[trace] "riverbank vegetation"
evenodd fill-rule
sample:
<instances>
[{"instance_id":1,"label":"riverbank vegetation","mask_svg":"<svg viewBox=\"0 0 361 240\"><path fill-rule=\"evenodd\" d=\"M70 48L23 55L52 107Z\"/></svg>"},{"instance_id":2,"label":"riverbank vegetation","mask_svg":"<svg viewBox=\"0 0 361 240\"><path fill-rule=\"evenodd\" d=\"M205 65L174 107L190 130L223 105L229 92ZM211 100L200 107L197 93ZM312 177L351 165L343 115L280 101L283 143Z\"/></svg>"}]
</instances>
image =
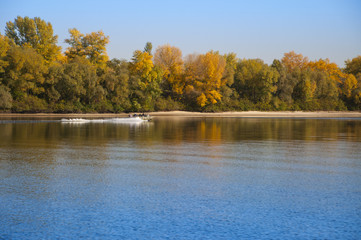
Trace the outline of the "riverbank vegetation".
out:
<instances>
[{"instance_id":1,"label":"riverbank vegetation","mask_svg":"<svg viewBox=\"0 0 361 240\"><path fill-rule=\"evenodd\" d=\"M156 111L182 110L207 112L260 110L267 111L303 110L307 111L328 110L361 110L361 56L345 61L345 68L341 68L327 59L321 59L312 61L300 54L293 52L285 53L282 59L275 59L270 66L259 59L240 59L235 53L221 54L215 50L206 53L183 56L179 48L167 44L153 49L152 44L148 42L143 50L135 50L131 60L109 59L106 49L110 39L101 31L89 33L82 33L75 28L69 30L69 38L64 41L69 45L64 52L57 44L57 38L50 23L38 18L18 17L13 21L6 22L5 35L0 35L0 112L51 112L58 113Z\"/></svg>"}]
</instances>

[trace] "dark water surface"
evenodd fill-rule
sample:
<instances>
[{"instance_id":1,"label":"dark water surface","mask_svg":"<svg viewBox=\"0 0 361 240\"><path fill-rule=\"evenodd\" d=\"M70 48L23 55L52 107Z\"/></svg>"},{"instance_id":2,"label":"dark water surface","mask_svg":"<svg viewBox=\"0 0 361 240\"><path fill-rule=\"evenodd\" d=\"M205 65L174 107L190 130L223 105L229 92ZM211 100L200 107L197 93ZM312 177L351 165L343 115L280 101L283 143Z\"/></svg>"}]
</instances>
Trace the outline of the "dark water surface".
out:
<instances>
[{"instance_id":1,"label":"dark water surface","mask_svg":"<svg viewBox=\"0 0 361 240\"><path fill-rule=\"evenodd\" d=\"M361 239L361 119L290 119L232 118L161 118L148 123L133 124L95 123L74 124L57 121L30 121L0 120L0 239L225 239Z\"/></svg>"}]
</instances>

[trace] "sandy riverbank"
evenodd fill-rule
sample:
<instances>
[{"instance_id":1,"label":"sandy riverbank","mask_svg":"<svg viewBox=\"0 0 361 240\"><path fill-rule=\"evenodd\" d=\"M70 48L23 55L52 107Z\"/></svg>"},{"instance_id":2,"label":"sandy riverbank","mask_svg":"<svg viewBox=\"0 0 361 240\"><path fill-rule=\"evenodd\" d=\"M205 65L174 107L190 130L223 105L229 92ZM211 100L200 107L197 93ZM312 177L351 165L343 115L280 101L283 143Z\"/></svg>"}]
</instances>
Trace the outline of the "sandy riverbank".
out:
<instances>
[{"instance_id":1,"label":"sandy riverbank","mask_svg":"<svg viewBox=\"0 0 361 240\"><path fill-rule=\"evenodd\" d=\"M302 111L292 112L287 111L281 112L268 112L256 111L234 112L206 113L197 112L175 111L171 111L167 112L151 112L150 115L157 118L160 117L248 117L271 118L361 118L361 112L348 111L344 112L333 111L327 112L328 111L310 112L300 112ZM126 117L130 114L125 113L115 114L104 113L98 114L99 113L76 114L66 114L44 113L25 114L13 113L0 113L0 117L5 118L20 118L24 117L29 118L60 118L58 117L67 118L103 118L122 117Z\"/></svg>"},{"instance_id":2,"label":"sandy riverbank","mask_svg":"<svg viewBox=\"0 0 361 240\"><path fill-rule=\"evenodd\" d=\"M277 117L286 118L361 118L361 112L339 112L335 111L329 112L324 111L316 112L300 112L302 111L294 112L285 111L283 112L268 112L256 111L234 112L207 113L195 112L172 111L170 112L157 112L151 113L152 116L157 117L170 117L174 116L181 117L259 117L265 118L274 117L279 118Z\"/></svg>"}]
</instances>

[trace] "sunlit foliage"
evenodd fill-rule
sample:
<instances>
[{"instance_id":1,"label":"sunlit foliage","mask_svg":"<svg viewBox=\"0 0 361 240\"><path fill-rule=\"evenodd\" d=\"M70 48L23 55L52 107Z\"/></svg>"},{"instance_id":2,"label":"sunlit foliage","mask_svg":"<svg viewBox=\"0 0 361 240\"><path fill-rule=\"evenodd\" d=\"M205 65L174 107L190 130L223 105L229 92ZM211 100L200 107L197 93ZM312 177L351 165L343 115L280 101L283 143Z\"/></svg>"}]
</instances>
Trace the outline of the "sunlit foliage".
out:
<instances>
[{"instance_id":1,"label":"sunlit foliage","mask_svg":"<svg viewBox=\"0 0 361 240\"><path fill-rule=\"evenodd\" d=\"M221 100L222 96L220 93L220 88L227 82L222 79L223 73L225 69L226 63L225 59L217 52L210 51L205 54L197 55L191 55L186 59L185 66L185 70L186 94L192 96L197 101L195 101L198 106L203 107L207 104L214 104Z\"/></svg>"},{"instance_id":2,"label":"sunlit foliage","mask_svg":"<svg viewBox=\"0 0 361 240\"><path fill-rule=\"evenodd\" d=\"M291 72L298 68L299 69L303 69L307 66L308 62L309 61L307 57L305 57L301 54L297 54L293 51L290 52L286 53L285 52L283 59L282 57L282 62L284 66L287 70Z\"/></svg>"},{"instance_id":3,"label":"sunlit foliage","mask_svg":"<svg viewBox=\"0 0 361 240\"><path fill-rule=\"evenodd\" d=\"M109 59L106 50L106 46L109 42L109 37L105 35L102 31L94 32L85 35L75 28L69 30L70 38L64 41L70 45L66 50L65 55L70 59L77 57L84 57L88 59L92 64L100 68L106 68L106 63Z\"/></svg>"},{"instance_id":4,"label":"sunlit foliage","mask_svg":"<svg viewBox=\"0 0 361 240\"><path fill-rule=\"evenodd\" d=\"M5 32L7 37L14 41L16 45L27 47L32 47L44 58L46 63L50 63L58 59L60 56L61 47L57 46L57 42L58 36L53 34L53 29L51 23L45 21L37 17L32 19L28 17L23 18L19 16L12 22L10 21L6 23L6 27Z\"/></svg>"},{"instance_id":5,"label":"sunlit foliage","mask_svg":"<svg viewBox=\"0 0 361 240\"><path fill-rule=\"evenodd\" d=\"M0 111L25 112L114 112L179 110L204 111L293 110L361 110L361 56L345 61L346 67L342 69L328 59L322 59L311 61L306 57L293 51L284 54L282 60L275 59L270 66L259 59L240 59L233 53L221 54L215 50L200 54L191 54L183 58L181 49L167 44L159 46L153 51L152 42L147 42L143 50L135 50L130 61L115 59L109 60L106 49L110 39L101 31L84 34L75 28L69 29L69 37L64 41L69 45L63 54L57 43L57 36L53 32L52 25L39 18L18 17L12 22L7 22L4 35L0 35Z\"/></svg>"},{"instance_id":6,"label":"sunlit foliage","mask_svg":"<svg viewBox=\"0 0 361 240\"><path fill-rule=\"evenodd\" d=\"M184 68L184 63L182 57L182 53L180 49L176 47L168 45L159 46L156 50L154 59L155 65L159 66L162 71L162 75L163 79L162 83L163 87L163 91L165 91L165 94L174 96L175 95L179 95L183 94L184 82L182 76Z\"/></svg>"}]
</instances>

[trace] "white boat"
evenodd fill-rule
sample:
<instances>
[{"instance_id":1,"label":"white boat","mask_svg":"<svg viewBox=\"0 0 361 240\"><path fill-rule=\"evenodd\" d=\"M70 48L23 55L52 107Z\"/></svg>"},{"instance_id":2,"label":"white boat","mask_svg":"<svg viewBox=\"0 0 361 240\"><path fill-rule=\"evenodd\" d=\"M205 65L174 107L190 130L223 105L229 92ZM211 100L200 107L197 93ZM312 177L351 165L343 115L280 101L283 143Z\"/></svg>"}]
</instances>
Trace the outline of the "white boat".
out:
<instances>
[{"instance_id":1,"label":"white boat","mask_svg":"<svg viewBox=\"0 0 361 240\"><path fill-rule=\"evenodd\" d=\"M145 122L150 120L150 118L136 117L130 117L128 118L117 118L99 119L87 119L79 118L61 119L62 124L63 123L138 123Z\"/></svg>"},{"instance_id":2,"label":"white boat","mask_svg":"<svg viewBox=\"0 0 361 240\"><path fill-rule=\"evenodd\" d=\"M88 119L77 118L73 118L71 119L61 119L61 122L64 123L86 123L92 121Z\"/></svg>"}]
</instances>

